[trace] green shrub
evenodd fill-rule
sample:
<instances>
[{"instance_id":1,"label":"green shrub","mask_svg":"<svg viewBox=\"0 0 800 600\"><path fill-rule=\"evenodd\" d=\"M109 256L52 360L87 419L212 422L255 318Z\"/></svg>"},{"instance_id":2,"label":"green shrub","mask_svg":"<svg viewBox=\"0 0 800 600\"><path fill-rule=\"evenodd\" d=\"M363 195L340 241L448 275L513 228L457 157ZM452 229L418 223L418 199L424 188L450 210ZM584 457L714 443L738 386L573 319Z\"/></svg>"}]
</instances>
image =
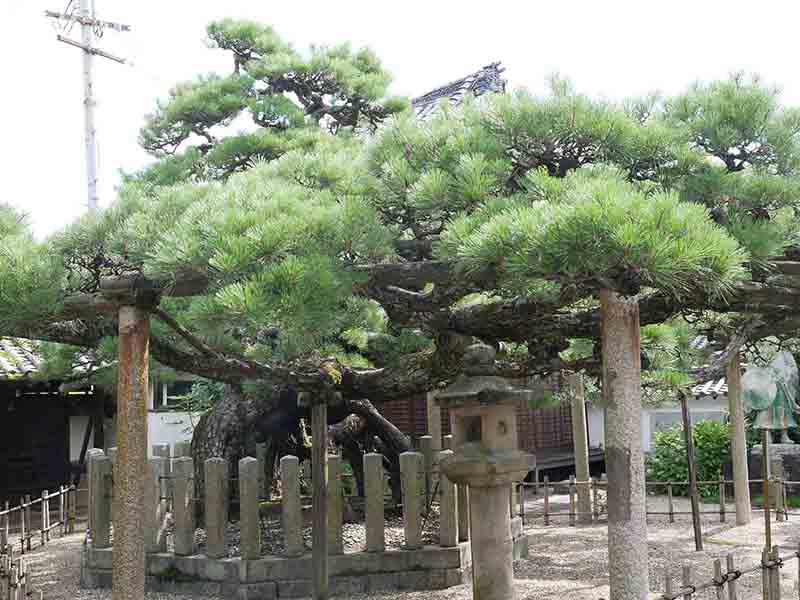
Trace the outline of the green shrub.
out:
<instances>
[{"instance_id":1,"label":"green shrub","mask_svg":"<svg viewBox=\"0 0 800 600\"><path fill-rule=\"evenodd\" d=\"M696 476L698 481L716 481L722 478L723 465L730 454L730 439L728 426L714 421L703 421L694 425L693 432L695 455ZM652 451L647 460L647 471L648 481L688 481L688 466L682 425L677 425L668 429L655 433ZM698 490L702 497L711 497L718 490L716 485L700 485ZM673 486L673 492L677 495L686 495L689 487L681 486Z\"/></svg>"}]
</instances>

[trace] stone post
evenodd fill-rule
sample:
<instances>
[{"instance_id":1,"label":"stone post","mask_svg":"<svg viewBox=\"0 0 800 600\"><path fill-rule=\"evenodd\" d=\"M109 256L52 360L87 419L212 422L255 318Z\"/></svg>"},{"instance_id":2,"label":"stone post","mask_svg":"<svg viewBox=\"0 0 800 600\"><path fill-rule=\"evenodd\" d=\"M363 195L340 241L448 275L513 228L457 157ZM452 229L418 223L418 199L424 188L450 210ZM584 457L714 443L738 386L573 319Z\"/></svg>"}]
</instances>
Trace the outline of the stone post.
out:
<instances>
[{"instance_id":1,"label":"stone post","mask_svg":"<svg viewBox=\"0 0 800 600\"><path fill-rule=\"evenodd\" d=\"M90 515L92 545L96 548L106 548L110 546L111 499L109 492L111 477L111 461L102 451L98 450L89 457L89 476L91 516Z\"/></svg>"},{"instance_id":2,"label":"stone post","mask_svg":"<svg viewBox=\"0 0 800 600\"><path fill-rule=\"evenodd\" d=\"M302 532L303 528L301 498L300 492L299 461L298 457L286 455L280 459L280 464L282 491L282 518L286 552L286 556L295 557L303 554L304 548Z\"/></svg>"},{"instance_id":3,"label":"stone post","mask_svg":"<svg viewBox=\"0 0 800 600\"><path fill-rule=\"evenodd\" d=\"M226 460L220 458L210 458L205 461L205 527L207 535L207 544L206 555L211 558L227 558L228 554L225 534L227 525L228 507L228 499L227 486L228 472Z\"/></svg>"},{"instance_id":4,"label":"stone post","mask_svg":"<svg viewBox=\"0 0 800 600\"><path fill-rule=\"evenodd\" d=\"M572 394L571 411L572 429L574 444L576 479L579 483L576 485L577 498L578 523L587 524L592 523L590 485L582 485L580 482L588 482L590 478L585 397L583 379L580 374L571 374L568 379Z\"/></svg>"},{"instance_id":5,"label":"stone post","mask_svg":"<svg viewBox=\"0 0 800 600\"><path fill-rule=\"evenodd\" d=\"M256 446L256 456L258 463L259 485L259 493L264 499L269 500L271 496L270 491L266 489L266 470L267 448L267 444L263 443L258 443Z\"/></svg>"},{"instance_id":6,"label":"stone post","mask_svg":"<svg viewBox=\"0 0 800 600\"><path fill-rule=\"evenodd\" d=\"M329 596L329 589L327 503L327 477L328 473L327 464L327 398L313 398L312 410L312 503L313 521L312 534L313 538L312 551L312 562L313 596L314 600L326 600Z\"/></svg>"},{"instance_id":7,"label":"stone post","mask_svg":"<svg viewBox=\"0 0 800 600\"><path fill-rule=\"evenodd\" d=\"M140 600L144 597L145 575L144 502L144 492L147 468L147 397L149 390L148 368L149 354L149 316L145 310L131 306L122 306L119 311L117 410L117 435L118 449L115 488L116 495L113 564L113 600Z\"/></svg>"},{"instance_id":8,"label":"stone post","mask_svg":"<svg viewBox=\"0 0 800 600\"><path fill-rule=\"evenodd\" d=\"M194 490L193 478L194 474L193 459L184 456L174 459L173 468L174 479L173 484L173 510L175 526L174 539L174 553L179 556L187 556L195 554L195 508L193 500Z\"/></svg>"},{"instance_id":9,"label":"stone post","mask_svg":"<svg viewBox=\"0 0 800 600\"><path fill-rule=\"evenodd\" d=\"M170 445L165 443L152 445L152 457L164 459L158 463L160 469L159 478L159 490L161 498L170 498L172 493L171 477L172 471ZM159 503L160 510L162 516L166 515L168 508L168 500L162 499Z\"/></svg>"},{"instance_id":10,"label":"stone post","mask_svg":"<svg viewBox=\"0 0 800 600\"><path fill-rule=\"evenodd\" d=\"M784 521L785 519L783 496L783 485L782 481L784 476L783 461L782 456L774 456L770 458L770 476L773 481L771 487L770 494L770 498L773 502L775 511L775 521Z\"/></svg>"},{"instance_id":11,"label":"stone post","mask_svg":"<svg viewBox=\"0 0 800 600\"><path fill-rule=\"evenodd\" d=\"M447 435L443 436L443 444L442 446L444 450L452 450L453 448L453 437L452 433Z\"/></svg>"},{"instance_id":12,"label":"stone post","mask_svg":"<svg viewBox=\"0 0 800 600\"><path fill-rule=\"evenodd\" d=\"M151 459L145 478L147 479L145 489L145 511L144 526L146 549L147 554L165 551L165 536L162 535L161 526L163 522L162 501L160 500L161 492L159 484L161 474L164 469L164 458L160 457Z\"/></svg>"},{"instance_id":13,"label":"stone post","mask_svg":"<svg viewBox=\"0 0 800 600\"><path fill-rule=\"evenodd\" d=\"M260 538L259 495L261 482L259 478L259 463L257 459L252 457L244 457L239 462L239 487L240 509L241 557L245 560L253 560L260 558Z\"/></svg>"},{"instance_id":14,"label":"stone post","mask_svg":"<svg viewBox=\"0 0 800 600\"><path fill-rule=\"evenodd\" d=\"M736 525L745 525L751 523L751 512L749 478L747 458L745 415L741 390L741 376L740 357L737 351L728 363L726 371L726 376L728 387L728 394L730 421L731 452L733 465L734 495L736 510Z\"/></svg>"},{"instance_id":15,"label":"stone post","mask_svg":"<svg viewBox=\"0 0 800 600\"><path fill-rule=\"evenodd\" d=\"M453 483L442 473L439 480L440 490L440 545L444 547L454 547L458 545L458 514L456 485ZM454 453L450 450L441 451L439 455L440 462L444 461Z\"/></svg>"},{"instance_id":16,"label":"stone post","mask_svg":"<svg viewBox=\"0 0 800 600\"><path fill-rule=\"evenodd\" d=\"M366 534L366 551L371 552L383 552L385 548L384 513L384 479L383 456L377 453L369 453L364 455L365 518Z\"/></svg>"},{"instance_id":17,"label":"stone post","mask_svg":"<svg viewBox=\"0 0 800 600\"><path fill-rule=\"evenodd\" d=\"M436 392L428 392L426 400L427 408L427 430L428 434L432 439L432 449L436 455L442 448L442 427L441 408L435 400Z\"/></svg>"},{"instance_id":18,"label":"stone post","mask_svg":"<svg viewBox=\"0 0 800 600\"><path fill-rule=\"evenodd\" d=\"M187 457L191 457L191 441L180 441L175 444L173 448L173 458Z\"/></svg>"},{"instance_id":19,"label":"stone post","mask_svg":"<svg viewBox=\"0 0 800 600\"><path fill-rule=\"evenodd\" d=\"M608 290L600 290L602 323L601 327L603 391L606 407L606 465L608 476L607 496L610 587L610 600L646 600L649 586L647 532L645 509L645 477L643 453L641 446L641 377L639 309L636 299L626 299Z\"/></svg>"},{"instance_id":20,"label":"stone post","mask_svg":"<svg viewBox=\"0 0 800 600\"><path fill-rule=\"evenodd\" d=\"M458 529L458 536L459 542L465 542L470 540L470 525L469 518L470 510L468 486L464 484L457 484L457 507Z\"/></svg>"},{"instance_id":21,"label":"stone post","mask_svg":"<svg viewBox=\"0 0 800 600\"><path fill-rule=\"evenodd\" d=\"M423 458L420 453L412 452L405 452L400 455L401 486L402 490L403 517L405 540L404 549L416 549L420 547L421 527L420 517L422 512L419 476Z\"/></svg>"},{"instance_id":22,"label":"stone post","mask_svg":"<svg viewBox=\"0 0 800 600\"><path fill-rule=\"evenodd\" d=\"M473 527L471 534L471 544L474 575L477 591L474 598L503 599L513 599L513 544L507 507L509 490L507 485L482 488L472 488L473 492L470 496L470 508Z\"/></svg>"},{"instance_id":23,"label":"stone post","mask_svg":"<svg viewBox=\"0 0 800 600\"><path fill-rule=\"evenodd\" d=\"M424 507L430 506L431 501L431 496L434 490L434 484L432 475L434 466L434 459L433 440L431 436L427 435L419 437L420 451L422 455L423 473L422 483L424 491Z\"/></svg>"},{"instance_id":24,"label":"stone post","mask_svg":"<svg viewBox=\"0 0 800 600\"><path fill-rule=\"evenodd\" d=\"M327 503L328 553L332 555L338 555L343 554L342 526L343 522L343 500L341 478L341 457L338 455L328 455L328 462L327 489Z\"/></svg>"}]
</instances>

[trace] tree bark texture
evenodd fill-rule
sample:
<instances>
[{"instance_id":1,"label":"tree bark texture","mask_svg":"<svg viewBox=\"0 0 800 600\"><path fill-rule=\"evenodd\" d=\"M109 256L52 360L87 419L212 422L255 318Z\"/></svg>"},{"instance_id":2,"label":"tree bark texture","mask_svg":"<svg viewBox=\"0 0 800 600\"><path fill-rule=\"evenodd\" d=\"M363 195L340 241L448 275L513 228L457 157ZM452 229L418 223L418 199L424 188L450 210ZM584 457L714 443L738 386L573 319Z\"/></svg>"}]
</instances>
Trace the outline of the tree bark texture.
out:
<instances>
[{"instance_id":1,"label":"tree bark texture","mask_svg":"<svg viewBox=\"0 0 800 600\"><path fill-rule=\"evenodd\" d=\"M613 292L603 290L600 296L603 319L602 332L603 393L606 406L606 463L608 478L608 533L611 600L646 600L648 593L648 560L647 529L645 517L645 479L644 462L641 444L641 386L640 331L638 304L635 299L625 299Z\"/></svg>"}]
</instances>

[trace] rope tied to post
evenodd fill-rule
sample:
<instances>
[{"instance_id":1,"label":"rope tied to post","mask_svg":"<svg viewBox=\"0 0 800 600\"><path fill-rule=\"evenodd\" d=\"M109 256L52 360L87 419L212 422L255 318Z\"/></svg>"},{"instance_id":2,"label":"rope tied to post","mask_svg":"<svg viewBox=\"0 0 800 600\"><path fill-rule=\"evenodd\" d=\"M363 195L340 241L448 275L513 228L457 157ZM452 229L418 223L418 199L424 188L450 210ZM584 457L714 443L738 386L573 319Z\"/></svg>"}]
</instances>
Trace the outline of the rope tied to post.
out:
<instances>
[{"instance_id":1,"label":"rope tied to post","mask_svg":"<svg viewBox=\"0 0 800 600\"><path fill-rule=\"evenodd\" d=\"M729 580L729 576L727 572L719 576L712 579L713 585L719 588L723 587Z\"/></svg>"},{"instance_id":2,"label":"rope tied to post","mask_svg":"<svg viewBox=\"0 0 800 600\"><path fill-rule=\"evenodd\" d=\"M743 574L740 570L736 569L737 570L730 571L725 574L727 581L732 582L730 581L735 581L740 578Z\"/></svg>"}]
</instances>

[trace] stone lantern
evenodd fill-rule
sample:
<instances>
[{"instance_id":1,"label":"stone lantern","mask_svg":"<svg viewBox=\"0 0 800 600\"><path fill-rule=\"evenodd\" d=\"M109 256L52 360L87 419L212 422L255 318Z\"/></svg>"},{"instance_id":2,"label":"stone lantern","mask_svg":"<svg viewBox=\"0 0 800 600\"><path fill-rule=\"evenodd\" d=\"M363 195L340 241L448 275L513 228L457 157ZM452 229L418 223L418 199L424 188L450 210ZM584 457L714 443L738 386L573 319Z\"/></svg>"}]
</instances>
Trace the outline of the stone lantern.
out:
<instances>
[{"instance_id":1,"label":"stone lantern","mask_svg":"<svg viewBox=\"0 0 800 600\"><path fill-rule=\"evenodd\" d=\"M484 345L475 345L468 348L466 374L461 376L449 387L438 394L436 399L440 406L448 409L453 437L453 454L442 460L441 469L450 481L468 487L472 558L474 577L473 598L483 600L513 600L513 545L509 506L512 483L523 480L532 468L532 456L518 450L517 407L540 396L540 392L516 384L510 380L494 376L476 375L494 362L494 349Z\"/></svg>"}]
</instances>

